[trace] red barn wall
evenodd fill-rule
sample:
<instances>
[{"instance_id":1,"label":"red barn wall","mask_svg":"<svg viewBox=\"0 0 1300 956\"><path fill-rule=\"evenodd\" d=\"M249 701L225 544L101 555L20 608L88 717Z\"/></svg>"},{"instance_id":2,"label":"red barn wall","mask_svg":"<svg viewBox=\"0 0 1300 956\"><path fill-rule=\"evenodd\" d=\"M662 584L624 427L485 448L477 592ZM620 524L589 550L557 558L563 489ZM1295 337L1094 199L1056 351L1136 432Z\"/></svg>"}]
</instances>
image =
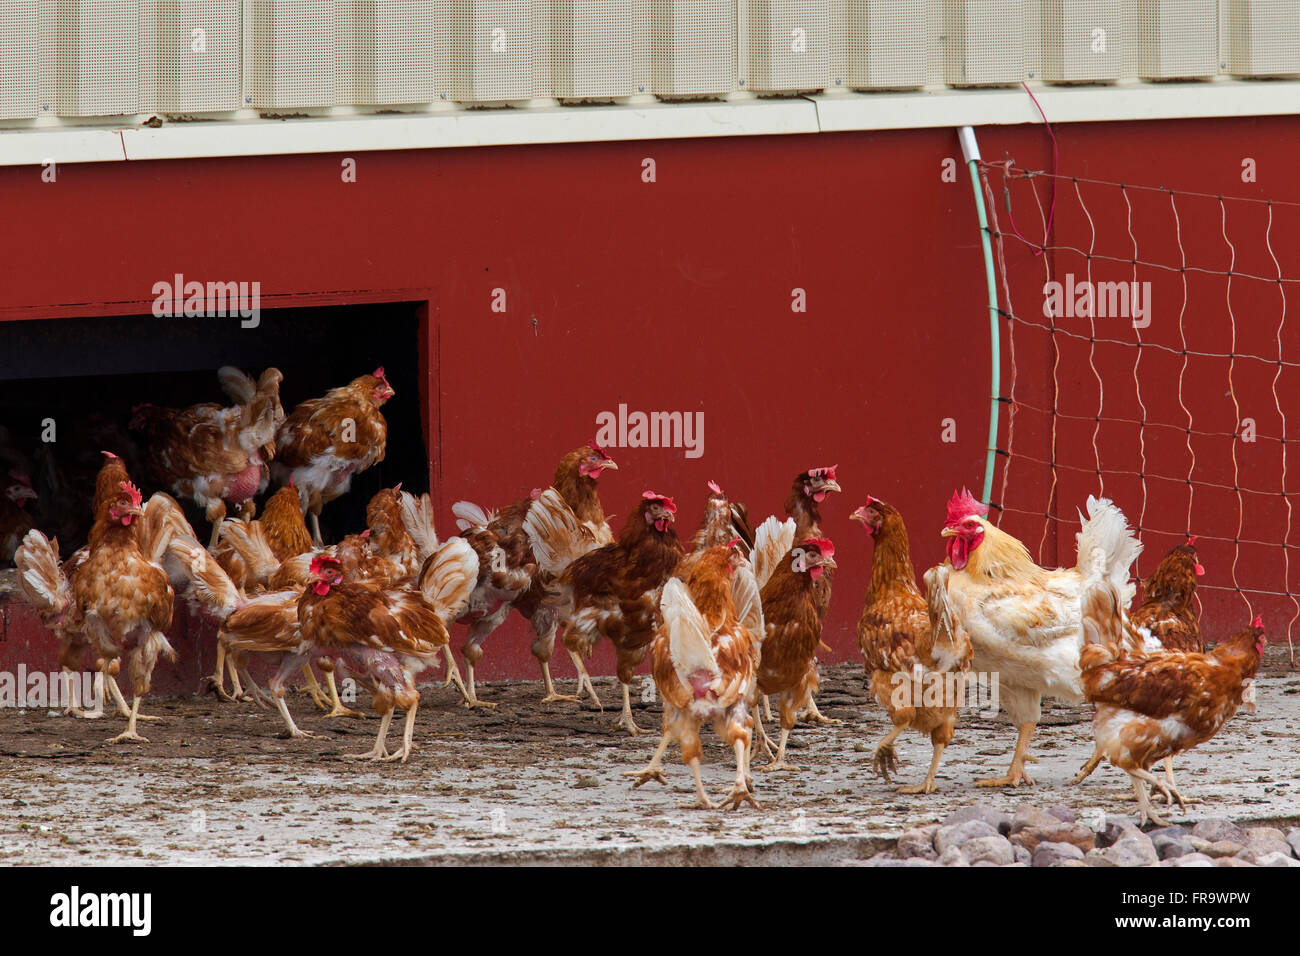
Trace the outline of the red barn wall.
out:
<instances>
[{"instance_id":1,"label":"red barn wall","mask_svg":"<svg viewBox=\"0 0 1300 956\"><path fill-rule=\"evenodd\" d=\"M0 233L0 319L148 313L154 283L178 273L197 279L260 281L265 305L427 300L430 308L420 342L393 341L394 350L422 349L427 391L395 400L425 403L426 434L391 435L390 442L429 442L432 484L444 533L453 527L449 506L462 496L494 507L547 484L558 456L592 436L596 413L619 408L704 413L704 455L689 460L682 449L613 449L622 469L601 479L604 504L620 523L645 488L677 496L680 534L694 530L711 478L760 516L779 510L793 475L810 466L838 464L845 494L826 503L824 529L835 541L840 565L826 639L835 661L857 658L854 627L869 568L870 543L847 515L870 494L898 504L909 521L917 566L939 561L944 502L955 486L979 488L984 468L989 388L986 289L969 176L943 182L943 160L961 156L951 130L359 153L357 183L342 182L338 154L65 166L51 185L33 168L0 168L0 198L9 228ZM1300 202L1293 161L1300 149L1300 118L1078 125L1058 129L1061 170L1083 176ZM984 157L1041 169L1051 165L1051 148L1041 127L981 129ZM535 678L525 627L517 617L489 640L481 678ZM1046 337L1024 333L1017 358L1019 398L1050 406L1051 358ZM23 608L8 607L0 664L48 664L48 641ZM1015 305L1041 312L1042 262L1023 250L1008 250ZM1008 502L1041 515L1048 487L1042 467L1015 462ZM1279 583L1277 548L1243 554L1236 571L1242 582ZM164 688L187 685L211 663L211 641L181 646L192 662ZM1205 601L1211 631L1241 617L1239 598L1217 592ZM1058 376L1063 392L1095 384L1086 359L1070 353ZM1178 254L1153 212L1143 240L1143 258ZM1132 377L1132 355L1117 349L1095 358L1104 378ZM1179 529L1184 501L1149 505L1148 526ZM1071 515L1093 483L1074 480L1059 485L1059 512ZM1004 526L1038 545L1042 519L1009 513ZM1049 533L1042 560L1072 563L1072 533L1063 526L1061 548ZM1102 469L1133 467L1132 445L1117 439ZM1027 450L1045 425L1025 412L1016 425ZM1273 234L1296 264L1300 235L1293 218L1285 235ZM1256 448L1252 466L1277 468L1275 446ZM1242 157L1257 160L1259 182L1241 183ZM1036 213L1016 219L1026 235L1042 236ZM1057 232L1079 236L1063 200ZM1108 485L1126 511L1136 508L1132 490ZM1215 550L1208 581L1230 584ZM1264 319L1238 311L1238 324L1277 323L1277 308ZM593 672L610 673L613 656L601 648ZM807 313L790 311L795 288L806 291ZM645 157L655 159L657 181L641 181ZM956 442L940 440L945 418L956 421ZM491 311L496 288L505 289L507 312ZM1218 219L1200 214L1192 229L1218 229ZM352 334L365 340L378 333L359 320ZM1212 324L1220 313L1207 306L1200 319ZM1167 368L1151 384L1169 388Z\"/></svg>"}]
</instances>

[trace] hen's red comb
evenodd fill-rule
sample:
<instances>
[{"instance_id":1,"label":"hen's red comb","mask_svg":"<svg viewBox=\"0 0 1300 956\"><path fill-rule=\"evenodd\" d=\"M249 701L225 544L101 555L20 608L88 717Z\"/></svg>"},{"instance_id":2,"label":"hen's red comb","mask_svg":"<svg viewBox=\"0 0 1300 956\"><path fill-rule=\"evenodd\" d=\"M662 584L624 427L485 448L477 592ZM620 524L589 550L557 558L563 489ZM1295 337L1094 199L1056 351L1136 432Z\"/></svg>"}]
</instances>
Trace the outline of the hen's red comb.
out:
<instances>
[{"instance_id":1,"label":"hen's red comb","mask_svg":"<svg viewBox=\"0 0 1300 956\"><path fill-rule=\"evenodd\" d=\"M707 485L712 492L719 495L723 495L725 494L716 481L710 480Z\"/></svg>"},{"instance_id":2,"label":"hen's red comb","mask_svg":"<svg viewBox=\"0 0 1300 956\"><path fill-rule=\"evenodd\" d=\"M733 537L728 543L727 548L735 548L742 543L742 539L739 537Z\"/></svg>"},{"instance_id":3,"label":"hen's red comb","mask_svg":"<svg viewBox=\"0 0 1300 956\"><path fill-rule=\"evenodd\" d=\"M825 467L809 469L808 473L810 477L821 478L825 478L834 481L836 480L836 470L839 465L834 465Z\"/></svg>"},{"instance_id":4,"label":"hen's red comb","mask_svg":"<svg viewBox=\"0 0 1300 956\"><path fill-rule=\"evenodd\" d=\"M596 438L592 438L587 444L603 458L608 458L610 457L603 447Z\"/></svg>"},{"instance_id":5,"label":"hen's red comb","mask_svg":"<svg viewBox=\"0 0 1300 956\"><path fill-rule=\"evenodd\" d=\"M327 555L322 554L314 557L311 562L309 570L313 574L319 574L326 566L341 567L341 563L337 558Z\"/></svg>"},{"instance_id":6,"label":"hen's red comb","mask_svg":"<svg viewBox=\"0 0 1300 956\"><path fill-rule=\"evenodd\" d=\"M803 540L803 544L817 547L822 554L827 557L833 557L835 550L834 546L830 539L826 538L808 538Z\"/></svg>"},{"instance_id":7,"label":"hen's red comb","mask_svg":"<svg viewBox=\"0 0 1300 956\"><path fill-rule=\"evenodd\" d=\"M133 505L138 507L142 501L142 495L136 486L132 483L128 481L124 481L119 483L121 489L131 498Z\"/></svg>"},{"instance_id":8,"label":"hen's red comb","mask_svg":"<svg viewBox=\"0 0 1300 956\"><path fill-rule=\"evenodd\" d=\"M648 490L643 493L643 499L650 500L655 500L661 502L668 511L672 513L676 513L677 509L672 497L661 495Z\"/></svg>"},{"instance_id":9,"label":"hen's red comb","mask_svg":"<svg viewBox=\"0 0 1300 956\"><path fill-rule=\"evenodd\" d=\"M1199 535L1189 535L1187 542L1186 541L1187 545L1194 546L1197 539Z\"/></svg>"},{"instance_id":10,"label":"hen's red comb","mask_svg":"<svg viewBox=\"0 0 1300 956\"><path fill-rule=\"evenodd\" d=\"M402 485L401 481L394 486L393 490L396 494L400 492Z\"/></svg>"},{"instance_id":11,"label":"hen's red comb","mask_svg":"<svg viewBox=\"0 0 1300 956\"><path fill-rule=\"evenodd\" d=\"M967 488L963 487L960 492L955 492L947 505L947 526L953 526L969 516L987 516L989 508L973 496Z\"/></svg>"},{"instance_id":12,"label":"hen's red comb","mask_svg":"<svg viewBox=\"0 0 1300 956\"><path fill-rule=\"evenodd\" d=\"M110 459L118 459L119 456L109 451L104 450L100 452L105 456Z\"/></svg>"},{"instance_id":13,"label":"hen's red comb","mask_svg":"<svg viewBox=\"0 0 1300 956\"><path fill-rule=\"evenodd\" d=\"M385 370L383 366L379 366L372 374L372 377L382 380L386 382Z\"/></svg>"},{"instance_id":14,"label":"hen's red comb","mask_svg":"<svg viewBox=\"0 0 1300 956\"><path fill-rule=\"evenodd\" d=\"M880 501L882 500L868 494L864 505L869 506L876 503L884 503Z\"/></svg>"},{"instance_id":15,"label":"hen's red comb","mask_svg":"<svg viewBox=\"0 0 1300 956\"><path fill-rule=\"evenodd\" d=\"M1252 623L1252 627L1263 628L1262 614L1257 614Z\"/></svg>"}]
</instances>

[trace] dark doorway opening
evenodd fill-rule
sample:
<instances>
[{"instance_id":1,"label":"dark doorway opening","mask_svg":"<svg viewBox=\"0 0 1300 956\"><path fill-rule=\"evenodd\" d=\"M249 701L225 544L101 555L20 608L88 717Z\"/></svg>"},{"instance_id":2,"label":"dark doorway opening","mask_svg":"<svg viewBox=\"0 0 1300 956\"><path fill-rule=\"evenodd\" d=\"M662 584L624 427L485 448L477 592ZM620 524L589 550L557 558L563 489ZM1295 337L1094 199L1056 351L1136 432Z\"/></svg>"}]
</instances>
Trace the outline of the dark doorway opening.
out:
<instances>
[{"instance_id":1,"label":"dark doorway opening","mask_svg":"<svg viewBox=\"0 0 1300 956\"><path fill-rule=\"evenodd\" d=\"M382 365L396 395L382 407L389 428L385 460L354 478L350 493L325 506L320 522L327 543L365 527L365 504L377 490L399 483L416 494L428 490L429 456L420 419L419 302L374 305L271 309L263 311L257 328L242 328L239 318L159 318L149 315L0 322L0 477L16 468L26 470L39 497L29 505L37 528L59 537L64 556L84 543L91 522L90 503L103 449L122 455L145 496L158 489L149 486L145 465L149 450L129 427L133 407L144 402L179 408L202 402L229 404L218 385L216 369L233 364L255 375L270 365L282 370L281 399L287 413L302 400L318 396ZM201 541L207 541L208 524L192 501L182 501ZM53 422L55 442L42 440Z\"/></svg>"}]
</instances>

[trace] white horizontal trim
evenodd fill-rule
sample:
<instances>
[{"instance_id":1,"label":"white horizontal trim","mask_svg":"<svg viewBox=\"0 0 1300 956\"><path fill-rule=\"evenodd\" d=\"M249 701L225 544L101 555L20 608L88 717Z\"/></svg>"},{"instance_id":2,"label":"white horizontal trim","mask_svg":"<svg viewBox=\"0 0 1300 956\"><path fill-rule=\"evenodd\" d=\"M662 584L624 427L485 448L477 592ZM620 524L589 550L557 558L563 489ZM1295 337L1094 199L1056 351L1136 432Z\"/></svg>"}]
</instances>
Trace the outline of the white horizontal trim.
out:
<instances>
[{"instance_id":1,"label":"white horizontal trim","mask_svg":"<svg viewBox=\"0 0 1300 956\"><path fill-rule=\"evenodd\" d=\"M0 166L117 161L604 141L616 141L1021 124L1040 122L1036 108L1021 88L981 90L941 90L901 93L838 93L786 99L744 99L716 102L475 110L444 110L398 114L327 116L286 120L250 118L168 123L156 128L139 125L43 125L0 132ZM1294 114L1300 111L1300 81L1252 82L1225 78L1195 83L1127 83L1098 87L1032 87L1052 123L1178 119Z\"/></svg>"}]
</instances>

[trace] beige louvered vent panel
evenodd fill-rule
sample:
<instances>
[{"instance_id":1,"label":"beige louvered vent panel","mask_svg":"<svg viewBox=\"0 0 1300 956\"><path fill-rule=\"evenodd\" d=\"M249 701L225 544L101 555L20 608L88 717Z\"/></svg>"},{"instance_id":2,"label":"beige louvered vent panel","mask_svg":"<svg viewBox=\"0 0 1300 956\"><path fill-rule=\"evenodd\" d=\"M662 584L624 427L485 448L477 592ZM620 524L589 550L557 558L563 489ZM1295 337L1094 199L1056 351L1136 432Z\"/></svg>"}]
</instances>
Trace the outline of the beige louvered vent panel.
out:
<instances>
[{"instance_id":1,"label":"beige louvered vent panel","mask_svg":"<svg viewBox=\"0 0 1300 956\"><path fill-rule=\"evenodd\" d=\"M354 93L350 98L356 105L390 105L428 102L438 97L437 69L440 51L445 58L447 30L445 13L440 12L438 0L351 0L353 7L350 36L345 42L352 48L351 80ZM340 87L347 80L340 76Z\"/></svg>"},{"instance_id":2,"label":"beige louvered vent panel","mask_svg":"<svg viewBox=\"0 0 1300 956\"><path fill-rule=\"evenodd\" d=\"M34 118L39 111L39 80L38 63L39 25L37 0L0 0L0 78L0 119Z\"/></svg>"},{"instance_id":3,"label":"beige louvered vent panel","mask_svg":"<svg viewBox=\"0 0 1300 956\"><path fill-rule=\"evenodd\" d=\"M1042 78L1051 83L1092 82L1117 79L1123 72L1124 36L1124 19L1122 5L1112 0L1043 0L1042 35Z\"/></svg>"},{"instance_id":4,"label":"beige louvered vent panel","mask_svg":"<svg viewBox=\"0 0 1300 956\"><path fill-rule=\"evenodd\" d=\"M1300 74L1300 0L1227 0L1224 6L1222 44L1225 73L1241 76L1283 76Z\"/></svg>"},{"instance_id":5,"label":"beige louvered vent panel","mask_svg":"<svg viewBox=\"0 0 1300 956\"><path fill-rule=\"evenodd\" d=\"M139 107L138 34L139 4L134 0L58 0L55 15L56 52L55 109L60 116L102 116L137 113Z\"/></svg>"},{"instance_id":6,"label":"beige louvered vent panel","mask_svg":"<svg viewBox=\"0 0 1300 956\"><path fill-rule=\"evenodd\" d=\"M749 74L747 88L756 93L792 93L821 90L831 85L831 2L824 0L749 0Z\"/></svg>"},{"instance_id":7,"label":"beige louvered vent panel","mask_svg":"<svg viewBox=\"0 0 1300 956\"><path fill-rule=\"evenodd\" d=\"M911 0L845 0L843 73L845 85L855 89L900 89L920 87L926 83L930 30L924 5Z\"/></svg>"},{"instance_id":8,"label":"beige louvered vent panel","mask_svg":"<svg viewBox=\"0 0 1300 956\"><path fill-rule=\"evenodd\" d=\"M651 44L652 92L663 97L715 96L736 90L736 0L652 0L652 35Z\"/></svg>"},{"instance_id":9,"label":"beige louvered vent panel","mask_svg":"<svg viewBox=\"0 0 1300 956\"><path fill-rule=\"evenodd\" d=\"M552 23L551 0L532 0L533 36L533 72L532 95L536 97L551 97L553 93L552 58L551 49Z\"/></svg>"},{"instance_id":10,"label":"beige louvered vent panel","mask_svg":"<svg viewBox=\"0 0 1300 956\"><path fill-rule=\"evenodd\" d=\"M156 93L147 94L142 77L141 97L153 100L155 109L169 113L181 113L236 110L239 106L240 28L240 0L161 0L157 5L157 19L150 31L156 31L155 55L146 59L142 54L142 68L150 61L150 73L156 76ZM146 40L142 29L142 46Z\"/></svg>"},{"instance_id":11,"label":"beige louvered vent panel","mask_svg":"<svg viewBox=\"0 0 1300 956\"><path fill-rule=\"evenodd\" d=\"M551 0L551 54L554 96L564 99L602 99L626 97L642 92L649 69L649 0Z\"/></svg>"},{"instance_id":12,"label":"beige louvered vent panel","mask_svg":"<svg viewBox=\"0 0 1300 956\"><path fill-rule=\"evenodd\" d=\"M454 0L450 4L450 56L446 91L449 97L459 101L488 102L523 100L532 97L535 83L535 0Z\"/></svg>"},{"instance_id":13,"label":"beige louvered vent panel","mask_svg":"<svg viewBox=\"0 0 1300 956\"><path fill-rule=\"evenodd\" d=\"M1137 44L1136 72L1138 76L1148 79L1182 79L1212 76L1218 72L1218 12L1216 0L1136 0L1136 18L1133 26Z\"/></svg>"},{"instance_id":14,"label":"beige louvered vent panel","mask_svg":"<svg viewBox=\"0 0 1300 956\"><path fill-rule=\"evenodd\" d=\"M945 33L946 37L945 80L951 86L1009 85L1018 83L1026 77L1025 28L1025 12L1021 0L948 0L945 4Z\"/></svg>"},{"instance_id":15,"label":"beige louvered vent panel","mask_svg":"<svg viewBox=\"0 0 1300 956\"><path fill-rule=\"evenodd\" d=\"M251 95L253 108L269 110L333 106L336 98L336 12L334 0L252 0L251 31Z\"/></svg>"}]
</instances>

